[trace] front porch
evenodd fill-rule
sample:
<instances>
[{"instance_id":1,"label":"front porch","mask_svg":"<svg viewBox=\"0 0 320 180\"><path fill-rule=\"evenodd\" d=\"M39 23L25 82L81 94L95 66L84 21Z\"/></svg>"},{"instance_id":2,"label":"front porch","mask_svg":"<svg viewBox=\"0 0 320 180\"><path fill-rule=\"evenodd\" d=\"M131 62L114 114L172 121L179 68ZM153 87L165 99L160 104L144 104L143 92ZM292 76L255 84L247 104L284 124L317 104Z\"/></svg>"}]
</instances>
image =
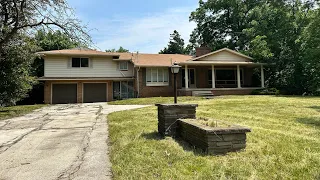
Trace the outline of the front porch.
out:
<instances>
[{"instance_id":1,"label":"front porch","mask_svg":"<svg viewBox=\"0 0 320 180\"><path fill-rule=\"evenodd\" d=\"M201 64L191 65L186 64L182 66L181 79L181 83L179 87L179 95L192 96L198 96L221 95L244 95L251 94L252 91L258 89L265 88L264 69L264 64L253 63L255 64L233 63L235 64L228 64L218 65L214 64L206 65Z\"/></svg>"}]
</instances>

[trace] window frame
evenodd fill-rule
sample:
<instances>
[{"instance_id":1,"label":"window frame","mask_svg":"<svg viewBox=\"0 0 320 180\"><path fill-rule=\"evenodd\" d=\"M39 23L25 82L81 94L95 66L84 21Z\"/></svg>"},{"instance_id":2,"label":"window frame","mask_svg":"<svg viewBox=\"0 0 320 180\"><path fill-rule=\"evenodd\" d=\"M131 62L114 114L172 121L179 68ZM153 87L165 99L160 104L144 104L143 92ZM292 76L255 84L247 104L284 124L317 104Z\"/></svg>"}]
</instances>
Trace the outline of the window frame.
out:
<instances>
[{"instance_id":1,"label":"window frame","mask_svg":"<svg viewBox=\"0 0 320 180\"><path fill-rule=\"evenodd\" d=\"M71 57L71 58L70 62L71 60L70 67L73 68L90 68L91 66L90 67L91 61L92 60L88 57ZM76 58L80 59L80 63L79 61L80 65L79 67L73 67L73 59ZM81 61L83 59L88 59L88 66L86 67L82 67L81 64L82 64Z\"/></svg>"},{"instance_id":2,"label":"window frame","mask_svg":"<svg viewBox=\"0 0 320 180\"><path fill-rule=\"evenodd\" d=\"M119 70L122 71L128 71L129 67L128 68L129 64L128 61L120 61L119 64ZM126 63L126 68L125 69L121 69L121 63Z\"/></svg>"},{"instance_id":3,"label":"window frame","mask_svg":"<svg viewBox=\"0 0 320 180\"><path fill-rule=\"evenodd\" d=\"M146 86L169 86L169 70L168 68L156 67L154 68L146 68ZM162 81L159 81L159 69L162 75ZM157 76L156 80L157 81L155 81L153 76L156 72ZM149 82L148 80L149 78Z\"/></svg>"}]
</instances>

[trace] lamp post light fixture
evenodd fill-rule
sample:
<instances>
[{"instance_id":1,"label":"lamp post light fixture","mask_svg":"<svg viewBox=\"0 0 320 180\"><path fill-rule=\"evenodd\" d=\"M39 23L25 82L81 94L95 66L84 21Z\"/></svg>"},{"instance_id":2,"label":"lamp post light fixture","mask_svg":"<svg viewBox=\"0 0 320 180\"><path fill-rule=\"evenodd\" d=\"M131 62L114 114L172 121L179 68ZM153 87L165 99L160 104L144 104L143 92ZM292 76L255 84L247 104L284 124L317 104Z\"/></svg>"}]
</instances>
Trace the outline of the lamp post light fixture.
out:
<instances>
[{"instance_id":1,"label":"lamp post light fixture","mask_svg":"<svg viewBox=\"0 0 320 180\"><path fill-rule=\"evenodd\" d=\"M176 75L178 74L181 67L182 66L179 66L175 61L171 67L171 71L174 75L174 102L176 105L177 101L177 84Z\"/></svg>"}]
</instances>

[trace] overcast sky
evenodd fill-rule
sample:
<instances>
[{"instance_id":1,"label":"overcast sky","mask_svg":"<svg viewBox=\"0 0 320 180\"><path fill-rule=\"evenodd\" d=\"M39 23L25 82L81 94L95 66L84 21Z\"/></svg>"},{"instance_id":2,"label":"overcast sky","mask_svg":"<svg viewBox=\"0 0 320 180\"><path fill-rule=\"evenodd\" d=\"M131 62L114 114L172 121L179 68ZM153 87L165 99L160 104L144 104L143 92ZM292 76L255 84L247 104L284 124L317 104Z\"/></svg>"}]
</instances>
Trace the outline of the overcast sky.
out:
<instances>
[{"instance_id":1,"label":"overcast sky","mask_svg":"<svg viewBox=\"0 0 320 180\"><path fill-rule=\"evenodd\" d=\"M103 51L106 49L118 48L120 45L132 52L137 51L145 53L157 53L167 45L170 33L172 33L176 29L182 36L187 44L188 42L190 33L195 27L195 23L189 21L190 13L196 9L198 5L198 0L117 0L68 0L69 4L74 8L78 17L82 20L84 24L87 24L90 30L90 34L97 49Z\"/></svg>"}]
</instances>

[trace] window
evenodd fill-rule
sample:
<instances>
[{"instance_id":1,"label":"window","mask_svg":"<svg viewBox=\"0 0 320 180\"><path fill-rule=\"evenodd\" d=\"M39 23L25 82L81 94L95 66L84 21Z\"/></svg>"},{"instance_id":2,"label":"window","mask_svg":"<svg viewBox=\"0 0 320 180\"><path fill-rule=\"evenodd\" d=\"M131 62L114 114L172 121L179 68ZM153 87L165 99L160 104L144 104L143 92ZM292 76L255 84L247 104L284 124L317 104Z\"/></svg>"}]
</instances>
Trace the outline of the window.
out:
<instances>
[{"instance_id":1,"label":"window","mask_svg":"<svg viewBox=\"0 0 320 180\"><path fill-rule=\"evenodd\" d=\"M147 86L165 86L169 85L169 78L168 80L169 75L168 72L169 72L167 68L147 68L146 71L146 82Z\"/></svg>"},{"instance_id":2,"label":"window","mask_svg":"<svg viewBox=\"0 0 320 180\"><path fill-rule=\"evenodd\" d=\"M120 81L118 82L113 82L113 99L116 100L126 99L130 98L134 98L134 86L133 81Z\"/></svg>"},{"instance_id":3,"label":"window","mask_svg":"<svg viewBox=\"0 0 320 180\"><path fill-rule=\"evenodd\" d=\"M128 62L126 61L124 62L119 62L119 70L128 70Z\"/></svg>"},{"instance_id":4,"label":"window","mask_svg":"<svg viewBox=\"0 0 320 180\"><path fill-rule=\"evenodd\" d=\"M77 67L81 68L82 67L89 67L89 58L72 58L72 67Z\"/></svg>"}]
</instances>

